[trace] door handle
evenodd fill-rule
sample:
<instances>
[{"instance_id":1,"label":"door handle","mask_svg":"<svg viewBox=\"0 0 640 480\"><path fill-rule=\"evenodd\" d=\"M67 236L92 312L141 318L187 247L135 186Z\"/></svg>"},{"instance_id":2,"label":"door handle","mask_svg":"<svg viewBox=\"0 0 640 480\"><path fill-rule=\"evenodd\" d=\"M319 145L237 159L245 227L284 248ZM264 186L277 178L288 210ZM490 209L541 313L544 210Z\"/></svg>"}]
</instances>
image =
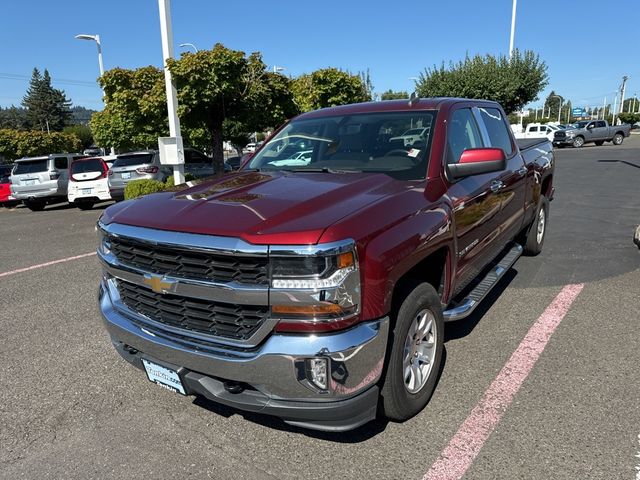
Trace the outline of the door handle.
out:
<instances>
[{"instance_id":1,"label":"door handle","mask_svg":"<svg viewBox=\"0 0 640 480\"><path fill-rule=\"evenodd\" d=\"M499 191L505 186L503 182L499 180L495 180L491 182L490 187L491 191L495 193Z\"/></svg>"},{"instance_id":2,"label":"door handle","mask_svg":"<svg viewBox=\"0 0 640 480\"><path fill-rule=\"evenodd\" d=\"M516 172L518 173L520 177L524 177L527 174L528 170L526 167L522 167Z\"/></svg>"}]
</instances>

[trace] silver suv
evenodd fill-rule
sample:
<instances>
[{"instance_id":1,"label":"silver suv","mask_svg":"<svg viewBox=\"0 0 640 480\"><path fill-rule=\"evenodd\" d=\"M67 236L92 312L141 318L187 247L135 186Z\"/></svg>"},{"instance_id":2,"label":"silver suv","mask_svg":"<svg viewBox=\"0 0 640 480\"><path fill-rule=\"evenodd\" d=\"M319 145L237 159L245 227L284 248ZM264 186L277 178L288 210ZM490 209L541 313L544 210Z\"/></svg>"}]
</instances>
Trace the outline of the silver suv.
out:
<instances>
[{"instance_id":1,"label":"silver suv","mask_svg":"<svg viewBox=\"0 0 640 480\"><path fill-rule=\"evenodd\" d=\"M108 173L108 181L110 194L113 199L117 201L124 199L124 189L129 182L134 180L147 179L155 180L165 182L167 178L172 172L171 166L161 165L159 155L157 151L141 151L139 152L132 152L118 155L116 159Z\"/></svg>"},{"instance_id":2,"label":"silver suv","mask_svg":"<svg viewBox=\"0 0 640 480\"><path fill-rule=\"evenodd\" d=\"M15 166L11 175L11 191L16 200L21 200L31 211L39 211L44 209L47 204L62 202L67 200L68 180L69 182L68 169L73 160L86 157L77 153L63 153L45 156L19 159L15 161Z\"/></svg>"}]
</instances>

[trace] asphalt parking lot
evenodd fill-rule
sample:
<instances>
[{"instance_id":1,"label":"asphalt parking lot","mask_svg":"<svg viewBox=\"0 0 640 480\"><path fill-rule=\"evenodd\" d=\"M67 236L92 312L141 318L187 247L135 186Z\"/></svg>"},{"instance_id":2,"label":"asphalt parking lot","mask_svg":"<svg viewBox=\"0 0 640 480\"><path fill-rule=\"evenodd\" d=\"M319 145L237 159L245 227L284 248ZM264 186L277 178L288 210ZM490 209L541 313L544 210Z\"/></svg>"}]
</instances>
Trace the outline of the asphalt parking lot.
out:
<instances>
[{"instance_id":1,"label":"asphalt parking lot","mask_svg":"<svg viewBox=\"0 0 640 480\"><path fill-rule=\"evenodd\" d=\"M543 254L519 260L496 290L471 318L448 326L445 367L431 402L419 415L402 424L377 421L354 432L339 434L318 433L290 427L273 418L243 413L198 399L176 395L154 385L115 353L101 324L96 302L99 267L93 254L24 271L31 266L91 253L95 247L94 225L104 207L85 212L66 206L50 207L38 214L23 208L0 210L0 321L3 336L0 345L0 477L5 478L259 478L424 478L537 320L567 285L584 285L509 405L503 407L497 422L463 476L467 479L634 479L640 464L640 255L632 241L633 231L640 222L640 137L634 135L618 148L611 145L556 150L556 193Z\"/></svg>"}]
</instances>

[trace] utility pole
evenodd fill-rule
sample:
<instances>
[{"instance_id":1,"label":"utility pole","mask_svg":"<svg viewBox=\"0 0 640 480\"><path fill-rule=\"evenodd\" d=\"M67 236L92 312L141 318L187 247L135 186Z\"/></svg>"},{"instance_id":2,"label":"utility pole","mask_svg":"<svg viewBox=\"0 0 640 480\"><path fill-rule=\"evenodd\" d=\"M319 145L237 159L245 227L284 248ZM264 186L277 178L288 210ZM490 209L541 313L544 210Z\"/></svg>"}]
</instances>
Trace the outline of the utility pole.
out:
<instances>
[{"instance_id":1,"label":"utility pole","mask_svg":"<svg viewBox=\"0 0 640 480\"><path fill-rule=\"evenodd\" d=\"M516 19L516 14L517 0L513 0L512 7L511 33L510 36L509 59L511 60L513 52L514 46L515 25Z\"/></svg>"},{"instance_id":2,"label":"utility pole","mask_svg":"<svg viewBox=\"0 0 640 480\"><path fill-rule=\"evenodd\" d=\"M169 128L171 137L170 146L165 150L169 155L174 171L174 179L175 185L184 183L184 150L183 150L179 119L177 113L177 92L172 80L171 73L167 66L167 60L173 58L174 54L173 47L173 38L171 22L171 11L170 0L158 0L163 56L163 62L168 111ZM159 138L159 147L163 147Z\"/></svg>"},{"instance_id":3,"label":"utility pole","mask_svg":"<svg viewBox=\"0 0 640 480\"><path fill-rule=\"evenodd\" d=\"M617 91L614 98L614 102L612 114L612 120L611 125L615 125L616 116L617 106Z\"/></svg>"},{"instance_id":4,"label":"utility pole","mask_svg":"<svg viewBox=\"0 0 640 480\"><path fill-rule=\"evenodd\" d=\"M604 97L603 108L603 118L601 119L605 120L606 108L606 97Z\"/></svg>"},{"instance_id":5,"label":"utility pole","mask_svg":"<svg viewBox=\"0 0 640 480\"><path fill-rule=\"evenodd\" d=\"M622 79L621 90L620 112L621 113L625 112L624 111L624 99L625 95L626 83L629 78L626 74Z\"/></svg>"}]
</instances>

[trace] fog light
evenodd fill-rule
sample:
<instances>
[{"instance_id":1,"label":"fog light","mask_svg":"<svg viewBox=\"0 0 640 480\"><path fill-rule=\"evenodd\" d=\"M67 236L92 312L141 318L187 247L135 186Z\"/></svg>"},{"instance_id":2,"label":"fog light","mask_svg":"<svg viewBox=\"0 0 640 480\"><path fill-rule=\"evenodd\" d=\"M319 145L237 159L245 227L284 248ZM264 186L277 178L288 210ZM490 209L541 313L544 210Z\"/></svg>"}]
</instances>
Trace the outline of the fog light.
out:
<instances>
[{"instance_id":1,"label":"fog light","mask_svg":"<svg viewBox=\"0 0 640 480\"><path fill-rule=\"evenodd\" d=\"M327 390L328 386L328 359L324 357L317 357L306 360L306 372L308 380L317 387L322 390Z\"/></svg>"}]
</instances>

